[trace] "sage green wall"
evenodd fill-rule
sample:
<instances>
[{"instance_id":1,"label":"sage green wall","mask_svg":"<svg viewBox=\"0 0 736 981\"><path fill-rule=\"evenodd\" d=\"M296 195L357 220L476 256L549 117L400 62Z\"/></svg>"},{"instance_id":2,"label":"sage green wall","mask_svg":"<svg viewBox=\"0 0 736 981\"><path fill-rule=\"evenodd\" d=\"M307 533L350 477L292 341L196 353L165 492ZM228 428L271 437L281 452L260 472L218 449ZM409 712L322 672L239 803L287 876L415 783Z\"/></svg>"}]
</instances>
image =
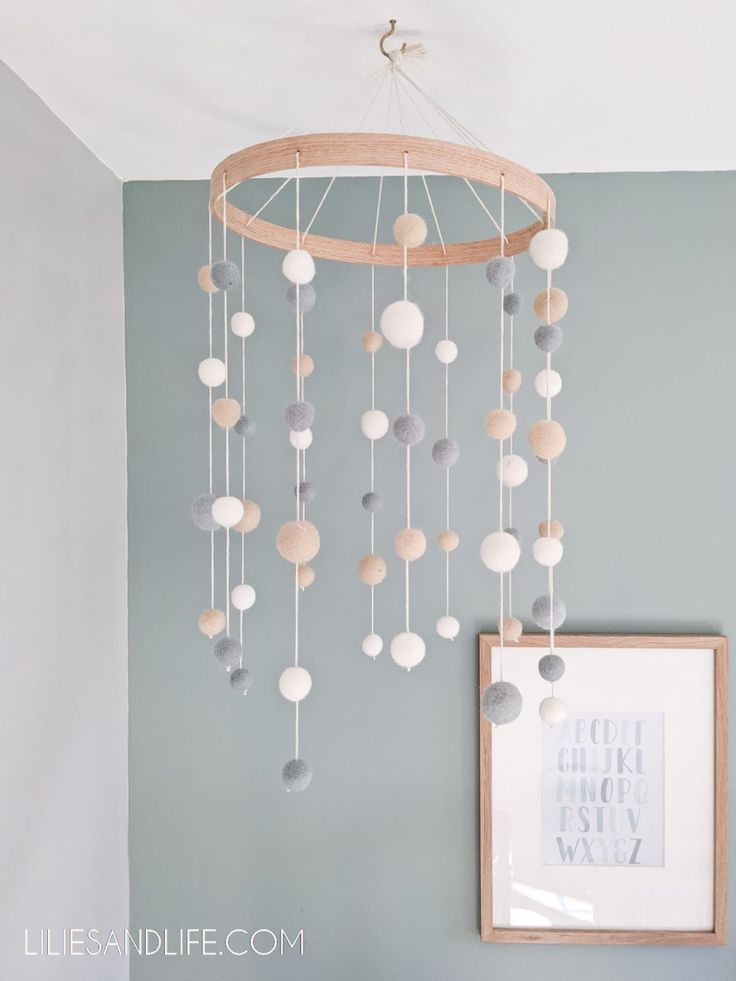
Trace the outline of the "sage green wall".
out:
<instances>
[{"instance_id":1,"label":"sage green wall","mask_svg":"<svg viewBox=\"0 0 736 981\"><path fill-rule=\"evenodd\" d=\"M249 494L263 505L263 524L248 540L248 576L259 596L247 620L247 653L256 684L245 700L232 694L196 626L196 616L208 603L208 541L188 522L190 500L206 488L206 396L195 376L206 349L206 302L195 282L206 246L206 183L132 183L125 186L130 589L131 922L138 925L305 929L305 955L211 961L153 958L132 962L133 981L268 979L272 981L415 981L595 977L597 981L728 980L736 975L736 948L707 949L491 946L478 942L477 633L496 621L496 581L478 562L478 540L495 525L494 460L481 421L496 399L496 302L480 267L452 270L451 326L461 352L452 374L451 428L463 452L453 475L453 522L463 541L453 561L453 611L462 621L462 636L452 645L434 638L433 625L442 608L442 557L433 547L413 572L414 625L429 641L426 661L406 675L384 653L374 665L359 650L368 622L368 593L354 570L368 543L368 521L359 501L368 484L368 448L357 423L368 402L368 364L358 339L369 322L368 270L320 262L317 275L318 305L307 321L307 347L318 367L306 387L319 412L308 472L320 491L310 514L323 533L316 583L303 598L303 659L315 683L302 712L302 747L316 774L307 794L284 794L278 772L292 750L292 709L277 695L276 678L291 657L291 572L272 547L277 527L292 514L293 459L281 413L292 396L292 322L276 253L249 246L249 305L259 326L248 347L249 410L259 423L249 449ZM555 511L568 528L557 588L568 604L570 629L736 632L733 561L736 533L734 265L736 174L555 175L561 224L571 236L571 257L557 280L571 295L564 348L554 360L565 382L554 408L569 432L569 449L555 470ZM426 311L427 336L414 358L414 405L426 418L429 437L414 457L415 522L433 536L442 526L442 477L428 456L442 420L441 370L431 352L441 332L442 274L416 272L410 289ZM402 519L401 451L390 438L377 446L377 485L388 501L377 522L378 549L389 558L389 579L377 592L377 628L387 638L401 628L401 569L390 542ZM543 471L532 461L530 479L515 497L526 553L515 582L516 609L524 615L545 581L528 555L535 525L543 515ZM360 179L329 196L319 228L341 221L356 236L371 234L376 182ZM446 237L486 231L468 192L436 177L431 183ZM526 382L518 407L522 432L542 409L530 383L542 360L533 345L530 308L518 323L518 357ZM391 349L378 357L378 404L393 416L402 406L402 358ZM378 271L379 306L399 295L398 273ZM522 260L517 284L529 298L540 287L541 275ZM325 183L305 182L305 215L316 203ZM400 187L388 187L384 215L398 213ZM288 221L292 203L277 200L273 216ZM265 200L270 184L252 192Z\"/></svg>"}]
</instances>

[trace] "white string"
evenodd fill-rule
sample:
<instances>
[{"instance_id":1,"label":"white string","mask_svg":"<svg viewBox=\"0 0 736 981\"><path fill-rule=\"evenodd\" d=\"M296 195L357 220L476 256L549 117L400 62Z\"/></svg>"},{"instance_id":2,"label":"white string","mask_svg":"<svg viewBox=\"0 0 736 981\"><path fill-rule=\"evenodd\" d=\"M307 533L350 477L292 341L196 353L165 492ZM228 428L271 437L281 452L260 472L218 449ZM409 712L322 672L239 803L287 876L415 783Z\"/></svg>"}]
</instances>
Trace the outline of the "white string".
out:
<instances>
[{"instance_id":1,"label":"white string","mask_svg":"<svg viewBox=\"0 0 736 981\"><path fill-rule=\"evenodd\" d=\"M223 289L223 334L225 375L224 390L225 398L229 397L229 366L228 293L227 289ZM230 637L230 527L225 529L225 588L226 632ZM227 261L227 197L226 172L223 172L222 180L223 219L223 238L222 247L223 261ZM230 431L227 426L224 431L225 437L225 495L230 497Z\"/></svg>"},{"instance_id":2,"label":"white string","mask_svg":"<svg viewBox=\"0 0 736 981\"><path fill-rule=\"evenodd\" d=\"M334 175L330 180L325 191L322 196L317 207L302 236L302 243L304 242L326 199L336 179L337 175Z\"/></svg>"},{"instance_id":3,"label":"white string","mask_svg":"<svg viewBox=\"0 0 736 981\"><path fill-rule=\"evenodd\" d=\"M445 439L449 438L449 365L446 360L444 367L444 405ZM450 550L445 550L445 615L449 617L450 597ZM445 468L445 528L450 530L450 466ZM449 338L449 266L445 266L445 328L444 335L446 342Z\"/></svg>"},{"instance_id":4,"label":"white string","mask_svg":"<svg viewBox=\"0 0 736 981\"><path fill-rule=\"evenodd\" d=\"M471 183L467 178L463 178L464 182L470 190L480 205L483 210L490 219L496 229L503 238L506 244L508 244L508 239L502 231L501 226L483 201Z\"/></svg>"},{"instance_id":5,"label":"white string","mask_svg":"<svg viewBox=\"0 0 736 981\"><path fill-rule=\"evenodd\" d=\"M241 411L245 414L246 394L246 377L245 336L241 340L241 379L242 407ZM245 238L241 238L241 310L245 312ZM242 447L241 498L246 500L246 439L242 438ZM244 611L239 610L239 638L241 646L241 653L240 666L243 667L244 659L243 637L244 633ZM241 547L240 582L245 584L245 534L241 534Z\"/></svg>"},{"instance_id":6,"label":"white string","mask_svg":"<svg viewBox=\"0 0 736 981\"><path fill-rule=\"evenodd\" d=\"M514 318L513 314L509 316L509 371L513 370L514 366ZM509 618L513 616L513 571L509 571L508 576L507 605ZM509 527L513 527L513 487L508 487L508 523ZM514 393L512 389L509 394L509 409L513 414L514 408ZM509 438L509 454L513 454L513 431ZM512 279L510 286L512 294L514 290L514 283Z\"/></svg>"},{"instance_id":7,"label":"white string","mask_svg":"<svg viewBox=\"0 0 736 981\"><path fill-rule=\"evenodd\" d=\"M376 253L383 185L383 175L379 179L378 194L373 236L372 255ZM375 411L375 383L376 379L375 360L375 351L371 351L370 358L370 379L371 409ZM375 265L371 264L371 328L375 333L376 327L375 294ZM372 494L375 490L375 459L374 440L369 440L370 451L370 490ZM370 586L370 633L375 634L375 585ZM375 512L371 509L370 516L370 555L375 553Z\"/></svg>"},{"instance_id":8,"label":"white string","mask_svg":"<svg viewBox=\"0 0 736 981\"><path fill-rule=\"evenodd\" d=\"M208 479L209 495L213 494L213 449L212 388L208 386ZM215 544L214 531L210 531L210 608L214 608L215 598ZM209 358L213 356L213 293L208 290L208 342ZM208 268L211 272L213 255L212 242L212 215L208 206Z\"/></svg>"},{"instance_id":9,"label":"white string","mask_svg":"<svg viewBox=\"0 0 736 981\"><path fill-rule=\"evenodd\" d=\"M505 352L504 337L504 301L505 287L500 290L499 347L499 408L503 409L504 403L503 381ZM505 615L504 600L504 573L499 573L499 633L500 637L499 658L499 678L503 678L504 626ZM503 484L503 470L504 440L500 439L499 445L498 482L499 508L499 532L503 531L503 507L504 503ZM504 255L505 229L505 182L503 172L500 177L501 211L501 225L499 229L501 255Z\"/></svg>"},{"instance_id":10,"label":"white string","mask_svg":"<svg viewBox=\"0 0 736 981\"><path fill-rule=\"evenodd\" d=\"M303 392L301 373L299 369L302 351L302 333L303 325L300 307L300 285L296 284L295 337L297 371L296 376L296 393L298 402ZM294 666L299 667L299 627L300 595L298 576L300 567L295 562L294 567ZM295 155L295 226L296 248L300 248L301 239L300 232L300 155L298 150ZM297 445L295 449L295 485L296 519L299 520L301 515L300 470L301 455ZM299 703L295 701L295 759L299 759Z\"/></svg>"},{"instance_id":11,"label":"white string","mask_svg":"<svg viewBox=\"0 0 736 981\"><path fill-rule=\"evenodd\" d=\"M246 222L245 227L249 226L265 209L290 182L293 178L290 176L283 180L283 182L279 186L269 197L265 202L254 214L250 216Z\"/></svg>"},{"instance_id":12,"label":"white string","mask_svg":"<svg viewBox=\"0 0 736 981\"><path fill-rule=\"evenodd\" d=\"M407 444L405 453L406 465L406 529L411 528L411 446ZM409 561L405 559L405 631L410 632L410 580ZM410 348L406 348L406 372L405 376L406 398L406 414L409 415L411 411L411 367ZM404 245L403 252L403 300L407 301L408 291L408 249ZM404 214L408 214L408 152L404 151Z\"/></svg>"}]
</instances>

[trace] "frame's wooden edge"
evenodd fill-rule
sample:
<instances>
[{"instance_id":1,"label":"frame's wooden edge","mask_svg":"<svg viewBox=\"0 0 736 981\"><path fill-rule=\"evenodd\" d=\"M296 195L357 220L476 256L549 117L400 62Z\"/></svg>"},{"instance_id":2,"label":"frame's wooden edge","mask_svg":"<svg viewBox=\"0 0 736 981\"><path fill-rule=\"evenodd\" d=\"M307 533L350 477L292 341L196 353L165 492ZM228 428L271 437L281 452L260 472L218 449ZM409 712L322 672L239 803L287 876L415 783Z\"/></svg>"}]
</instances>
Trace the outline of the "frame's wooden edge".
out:
<instances>
[{"instance_id":1,"label":"frame's wooden edge","mask_svg":"<svg viewBox=\"0 0 736 981\"><path fill-rule=\"evenodd\" d=\"M590 944L617 946L624 945L654 946L659 945L684 946L721 946L725 941L720 939L716 931L628 930L594 930L544 929L506 928L491 928L482 938L482 942L499 943Z\"/></svg>"},{"instance_id":2,"label":"frame's wooden edge","mask_svg":"<svg viewBox=\"0 0 736 981\"><path fill-rule=\"evenodd\" d=\"M727 943L728 873L728 639L722 636L714 650L714 756L715 785L714 804L714 931L720 944Z\"/></svg>"}]
</instances>

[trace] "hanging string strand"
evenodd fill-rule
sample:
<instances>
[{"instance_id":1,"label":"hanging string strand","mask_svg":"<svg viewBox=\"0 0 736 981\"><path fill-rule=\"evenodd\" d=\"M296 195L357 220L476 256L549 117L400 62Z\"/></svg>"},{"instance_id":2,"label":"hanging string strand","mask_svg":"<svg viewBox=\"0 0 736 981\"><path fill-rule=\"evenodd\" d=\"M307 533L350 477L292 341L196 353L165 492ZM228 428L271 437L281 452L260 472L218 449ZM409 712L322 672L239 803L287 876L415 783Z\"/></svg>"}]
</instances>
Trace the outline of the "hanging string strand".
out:
<instances>
[{"instance_id":1,"label":"hanging string strand","mask_svg":"<svg viewBox=\"0 0 736 981\"><path fill-rule=\"evenodd\" d=\"M224 390L225 399L229 397L229 346L228 313L228 290L223 288L223 338L225 371ZM225 598L226 620L226 634L230 635L230 529L228 526L225 530ZM222 227L222 248L223 262L227 261L227 174L223 171L222 181L223 216ZM230 431L228 426L224 428L225 445L225 495L230 497Z\"/></svg>"},{"instance_id":2,"label":"hanging string strand","mask_svg":"<svg viewBox=\"0 0 736 981\"><path fill-rule=\"evenodd\" d=\"M246 396L246 370L245 335L241 339L241 401L242 413L245 414ZM245 239L241 237L241 311L245 313ZM242 438L241 498L244 502L246 498L246 439ZM240 583L245 585L245 534L240 534L240 541ZM239 613L239 638L241 646L240 666L243 667L244 661L244 613L242 608Z\"/></svg>"},{"instance_id":3,"label":"hanging string strand","mask_svg":"<svg viewBox=\"0 0 736 981\"><path fill-rule=\"evenodd\" d=\"M294 567L294 666L299 667L299 621L300 607L299 566L295 562ZM295 248L300 249L302 240L300 230L300 154L298 150L295 155ZM295 352L297 367L301 362L303 321L301 313L300 286L297 282L296 287L295 337ZM295 449L295 494L296 520L301 518L301 475L300 471L301 453L296 440L297 445ZM297 700L294 704L294 758L299 760L299 703ZM303 391L303 379L299 370L296 371L296 394L297 402L301 399Z\"/></svg>"},{"instance_id":4,"label":"hanging string strand","mask_svg":"<svg viewBox=\"0 0 736 981\"><path fill-rule=\"evenodd\" d=\"M411 447L407 443L405 452L406 470L406 529L411 528ZM405 632L410 632L410 564L408 558L405 562ZM405 386L406 390L406 414L409 415L411 411L411 349L407 347L406 354ZM408 294L408 250L406 244L403 248L403 299L407 302ZM404 151L404 214L408 214L408 152Z\"/></svg>"},{"instance_id":5,"label":"hanging string strand","mask_svg":"<svg viewBox=\"0 0 736 981\"><path fill-rule=\"evenodd\" d=\"M213 402L211 386L207 386L208 390L208 494L213 495L213 425L212 410ZM210 609L214 609L215 599L215 533L211 530L210 535ZM208 290L208 357L213 358L213 293ZM213 257L212 236L212 215L208 206L208 267L211 271Z\"/></svg>"}]
</instances>

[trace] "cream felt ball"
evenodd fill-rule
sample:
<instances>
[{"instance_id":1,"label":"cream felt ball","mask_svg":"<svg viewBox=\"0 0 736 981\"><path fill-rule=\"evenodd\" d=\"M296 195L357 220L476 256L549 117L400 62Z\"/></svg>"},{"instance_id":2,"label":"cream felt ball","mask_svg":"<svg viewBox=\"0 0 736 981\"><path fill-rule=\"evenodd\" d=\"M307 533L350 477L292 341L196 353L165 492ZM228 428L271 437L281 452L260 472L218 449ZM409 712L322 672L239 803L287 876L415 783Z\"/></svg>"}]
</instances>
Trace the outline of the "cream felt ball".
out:
<instances>
[{"instance_id":1,"label":"cream felt ball","mask_svg":"<svg viewBox=\"0 0 736 981\"><path fill-rule=\"evenodd\" d=\"M255 321L252 315L245 311L240 311L233 314L231 321L231 330L234 335L243 338L248 338L255 332Z\"/></svg>"},{"instance_id":2,"label":"cream felt ball","mask_svg":"<svg viewBox=\"0 0 736 981\"><path fill-rule=\"evenodd\" d=\"M361 420L361 429L364 436L373 441L381 438L386 435L389 427L389 420L387 416L382 410L372 409L363 413Z\"/></svg>"},{"instance_id":3,"label":"cream felt ball","mask_svg":"<svg viewBox=\"0 0 736 981\"><path fill-rule=\"evenodd\" d=\"M241 416L241 407L237 400L229 398L219 398L213 403L212 410L212 417L214 421L220 428L227 429L234 427Z\"/></svg>"},{"instance_id":4,"label":"cream felt ball","mask_svg":"<svg viewBox=\"0 0 736 981\"><path fill-rule=\"evenodd\" d=\"M240 270L236 264L227 260L221 260L213 264L211 268L211 278L216 287L220 290L229 290L240 284Z\"/></svg>"},{"instance_id":5,"label":"cream felt ball","mask_svg":"<svg viewBox=\"0 0 736 981\"><path fill-rule=\"evenodd\" d=\"M458 636L460 629L459 621L454 616L446 615L439 618L436 623L436 631L439 636L444 639L453 640Z\"/></svg>"},{"instance_id":6,"label":"cream felt ball","mask_svg":"<svg viewBox=\"0 0 736 981\"><path fill-rule=\"evenodd\" d=\"M285 255L282 264L282 273L290 283L302 286L311 282L315 274L315 266L313 258L306 250L301 249L297 249L289 252Z\"/></svg>"},{"instance_id":7,"label":"cream felt ball","mask_svg":"<svg viewBox=\"0 0 736 981\"><path fill-rule=\"evenodd\" d=\"M383 499L379 493L371 491L363 495L362 500L362 505L364 509L370 513L374 513L381 509L383 505Z\"/></svg>"},{"instance_id":8,"label":"cream felt ball","mask_svg":"<svg viewBox=\"0 0 736 981\"><path fill-rule=\"evenodd\" d=\"M489 534L483 539L480 549L481 560L489 570L499 573L503 573L511 571L519 561L521 550L518 541L509 533L501 531Z\"/></svg>"},{"instance_id":9,"label":"cream felt ball","mask_svg":"<svg viewBox=\"0 0 736 981\"><path fill-rule=\"evenodd\" d=\"M546 681L553 683L558 681L563 677L565 670L565 664L562 658L558 655L550 653L541 657L538 663L538 670L541 677Z\"/></svg>"},{"instance_id":10,"label":"cream felt ball","mask_svg":"<svg viewBox=\"0 0 736 981\"><path fill-rule=\"evenodd\" d=\"M304 450L308 449L311 445L313 441L313 434L311 429L307 429L302 431L298 431L290 430L289 435L289 440L291 444L295 449Z\"/></svg>"},{"instance_id":11,"label":"cream felt ball","mask_svg":"<svg viewBox=\"0 0 736 981\"><path fill-rule=\"evenodd\" d=\"M203 291L207 293L214 293L217 291L217 287L212 280L210 267L207 265L203 265L198 272L198 284Z\"/></svg>"},{"instance_id":12,"label":"cream felt ball","mask_svg":"<svg viewBox=\"0 0 736 981\"><path fill-rule=\"evenodd\" d=\"M536 315L541 320L551 323L559 321L566 315L569 305L567 294L563 290L553 286L549 291L546 289L539 292L535 298L533 308Z\"/></svg>"},{"instance_id":13,"label":"cream felt ball","mask_svg":"<svg viewBox=\"0 0 736 981\"><path fill-rule=\"evenodd\" d=\"M311 676L307 670L300 666L292 666L285 669L280 676L278 684L279 690L282 696L289 701L294 702L298 702L304 699L310 692L312 685L312 681Z\"/></svg>"},{"instance_id":14,"label":"cream felt ball","mask_svg":"<svg viewBox=\"0 0 736 981\"><path fill-rule=\"evenodd\" d=\"M313 772L309 763L302 759L292 759L285 764L282 770L282 781L287 792L301 792L307 789L312 780Z\"/></svg>"},{"instance_id":15,"label":"cream felt ball","mask_svg":"<svg viewBox=\"0 0 736 981\"><path fill-rule=\"evenodd\" d=\"M508 724L514 721L520 714L522 707L522 697L518 688L509 682L499 681L490 685L482 694L481 703L482 712L487 720L496 725Z\"/></svg>"},{"instance_id":16,"label":"cream felt ball","mask_svg":"<svg viewBox=\"0 0 736 981\"><path fill-rule=\"evenodd\" d=\"M447 365L453 363L456 359L458 355L458 348L455 342L449 339L442 339L435 345L435 356L440 363Z\"/></svg>"},{"instance_id":17,"label":"cream felt ball","mask_svg":"<svg viewBox=\"0 0 736 981\"><path fill-rule=\"evenodd\" d=\"M432 450L432 457L434 462L443 467L449 468L455 465L459 458L460 452L459 446L455 440L447 438L441 438L434 443Z\"/></svg>"},{"instance_id":18,"label":"cream felt ball","mask_svg":"<svg viewBox=\"0 0 736 981\"><path fill-rule=\"evenodd\" d=\"M520 293L512 292L504 296L503 307L505 313L510 316L515 316L519 314L523 306L523 298Z\"/></svg>"},{"instance_id":19,"label":"cream felt ball","mask_svg":"<svg viewBox=\"0 0 736 981\"><path fill-rule=\"evenodd\" d=\"M563 427L557 421L544 419L535 422L530 429L528 435L528 443L533 453L542 461L548 461L556 458L564 451L566 444L566 435Z\"/></svg>"},{"instance_id":20,"label":"cream felt ball","mask_svg":"<svg viewBox=\"0 0 736 981\"><path fill-rule=\"evenodd\" d=\"M231 601L234 608L240 611L246 611L253 607L256 599L256 592L252 585L243 583L235 586L231 592Z\"/></svg>"},{"instance_id":21,"label":"cream felt ball","mask_svg":"<svg viewBox=\"0 0 736 981\"><path fill-rule=\"evenodd\" d=\"M219 663L228 670L236 666L242 657L242 647L239 641L235 638L227 636L217 641L214 648L214 654Z\"/></svg>"},{"instance_id":22,"label":"cream felt ball","mask_svg":"<svg viewBox=\"0 0 736 981\"><path fill-rule=\"evenodd\" d=\"M287 301L294 312L298 309L300 313L308 313L314 308L316 301L316 293L315 289L311 284L301 285L292 284L287 291Z\"/></svg>"},{"instance_id":23,"label":"cream felt ball","mask_svg":"<svg viewBox=\"0 0 736 981\"><path fill-rule=\"evenodd\" d=\"M538 395L544 398L550 397L554 397L561 391L562 385L562 380L560 374L553 369L544 369L535 376L535 389Z\"/></svg>"},{"instance_id":24,"label":"cream felt ball","mask_svg":"<svg viewBox=\"0 0 736 981\"><path fill-rule=\"evenodd\" d=\"M233 428L235 433L245 439L249 438L256 433L256 423L249 417L242 414L240 418Z\"/></svg>"},{"instance_id":25,"label":"cream felt ball","mask_svg":"<svg viewBox=\"0 0 736 981\"><path fill-rule=\"evenodd\" d=\"M426 651L425 641L417 634L412 632L403 632L398 634L391 640L390 653L393 660L397 665L408 670L418 665L424 658Z\"/></svg>"},{"instance_id":26,"label":"cream felt ball","mask_svg":"<svg viewBox=\"0 0 736 981\"><path fill-rule=\"evenodd\" d=\"M379 332L373 331L367 331L362 338L362 346L365 351L372 354L375 353L381 349L383 342L383 337Z\"/></svg>"},{"instance_id":27,"label":"cream felt ball","mask_svg":"<svg viewBox=\"0 0 736 981\"><path fill-rule=\"evenodd\" d=\"M407 300L398 300L386 307L381 315L380 322L381 331L392 346L404 350L414 347L422 338L424 327L424 321L422 312L416 304Z\"/></svg>"},{"instance_id":28,"label":"cream felt ball","mask_svg":"<svg viewBox=\"0 0 736 981\"><path fill-rule=\"evenodd\" d=\"M505 642L516 643L518 642L523 632L523 626L521 622L518 618L512 616L506 617L502 621L498 623L497 628L499 632Z\"/></svg>"},{"instance_id":29,"label":"cream felt ball","mask_svg":"<svg viewBox=\"0 0 736 981\"><path fill-rule=\"evenodd\" d=\"M375 658L382 652L383 646L383 641L379 634L372 633L363 638L361 648L363 653L371 658Z\"/></svg>"},{"instance_id":30,"label":"cream felt ball","mask_svg":"<svg viewBox=\"0 0 736 981\"><path fill-rule=\"evenodd\" d=\"M557 538L551 537L540 537L533 542L532 551L534 559L541 565L548 568L553 567L558 564L562 557L564 549L562 544Z\"/></svg>"},{"instance_id":31,"label":"cream felt ball","mask_svg":"<svg viewBox=\"0 0 736 981\"><path fill-rule=\"evenodd\" d=\"M292 372L298 377L309 377L313 373L315 365L313 359L308 354L302 354L298 356L292 354L291 362Z\"/></svg>"},{"instance_id":32,"label":"cream felt ball","mask_svg":"<svg viewBox=\"0 0 736 981\"><path fill-rule=\"evenodd\" d=\"M451 530L447 529L438 534L437 542L442 551L449 552L456 550L459 545L459 537L457 533Z\"/></svg>"},{"instance_id":33,"label":"cream felt ball","mask_svg":"<svg viewBox=\"0 0 736 981\"><path fill-rule=\"evenodd\" d=\"M215 531L220 527L212 515L212 507L217 496L210 494L204 494L199 496L192 502L191 511L192 520L196 527L205 531Z\"/></svg>"},{"instance_id":34,"label":"cream felt ball","mask_svg":"<svg viewBox=\"0 0 736 981\"><path fill-rule=\"evenodd\" d=\"M550 537L560 539L564 536L564 526L558 519L552 519L550 523L546 520L538 524L538 530L540 537Z\"/></svg>"},{"instance_id":35,"label":"cream felt ball","mask_svg":"<svg viewBox=\"0 0 736 981\"><path fill-rule=\"evenodd\" d=\"M243 517L244 513L244 506L242 501L238 498L230 496L223 496L215 499L212 506L212 515L215 521L221 526L225 528L231 528L237 524Z\"/></svg>"},{"instance_id":36,"label":"cream felt ball","mask_svg":"<svg viewBox=\"0 0 736 981\"><path fill-rule=\"evenodd\" d=\"M393 424L393 433L398 442L406 446L412 446L418 444L424 438L425 432L425 425L423 419L417 414L410 413L397 416Z\"/></svg>"},{"instance_id":37,"label":"cream felt ball","mask_svg":"<svg viewBox=\"0 0 736 981\"><path fill-rule=\"evenodd\" d=\"M279 530L276 541L277 550L284 559L295 564L308 563L318 554L320 547L320 537L316 526L307 520L298 520L285 523Z\"/></svg>"},{"instance_id":38,"label":"cream felt ball","mask_svg":"<svg viewBox=\"0 0 736 981\"><path fill-rule=\"evenodd\" d=\"M539 707L539 713L540 717L544 723L551 727L556 726L563 722L567 715L567 706L562 700L556 697L551 696L542 700Z\"/></svg>"},{"instance_id":39,"label":"cream felt ball","mask_svg":"<svg viewBox=\"0 0 736 981\"><path fill-rule=\"evenodd\" d=\"M508 286L514 278L515 272L515 263L513 258L508 256L499 256L490 260L486 267L486 276L489 283L496 288L502 289Z\"/></svg>"},{"instance_id":40,"label":"cream felt ball","mask_svg":"<svg viewBox=\"0 0 736 981\"><path fill-rule=\"evenodd\" d=\"M252 686L252 677L250 672L244 668L237 668L229 674L229 683L231 688L238 693L245 695Z\"/></svg>"},{"instance_id":41,"label":"cream felt ball","mask_svg":"<svg viewBox=\"0 0 736 981\"><path fill-rule=\"evenodd\" d=\"M293 491L295 497L298 495L300 502L305 503L310 503L316 498L316 486L310 481L301 481L299 484L294 486Z\"/></svg>"},{"instance_id":42,"label":"cream felt ball","mask_svg":"<svg viewBox=\"0 0 736 981\"><path fill-rule=\"evenodd\" d=\"M521 388L522 380L521 372L517 369L508 369L503 372L502 381L503 391L510 394L515 394Z\"/></svg>"},{"instance_id":43,"label":"cream felt ball","mask_svg":"<svg viewBox=\"0 0 736 981\"><path fill-rule=\"evenodd\" d=\"M210 388L217 387L225 382L226 376L226 368L224 362L217 358L206 358L199 363L198 370L198 376L201 382L206 386Z\"/></svg>"},{"instance_id":44,"label":"cream felt ball","mask_svg":"<svg viewBox=\"0 0 736 981\"><path fill-rule=\"evenodd\" d=\"M310 428L314 421L315 415L315 409L312 403L305 401L295 401L288 406L285 411L285 418L289 429L295 432L302 432Z\"/></svg>"},{"instance_id":45,"label":"cream felt ball","mask_svg":"<svg viewBox=\"0 0 736 981\"><path fill-rule=\"evenodd\" d=\"M568 251L568 240L566 234L558 228L547 228L539 231L533 236L529 245L529 254L533 262L542 270L549 271L557 269L563 265L567 257Z\"/></svg>"},{"instance_id":46,"label":"cream felt ball","mask_svg":"<svg viewBox=\"0 0 736 981\"><path fill-rule=\"evenodd\" d=\"M558 324L554 323L540 325L536 330L534 334L534 341L539 350L545 353L553 353L561 348L563 340L563 333Z\"/></svg>"},{"instance_id":47,"label":"cream felt ball","mask_svg":"<svg viewBox=\"0 0 736 981\"><path fill-rule=\"evenodd\" d=\"M496 465L496 476L501 479L503 486L510 488L514 488L522 485L528 477L528 466L525 460L521 457L515 454L506 454Z\"/></svg>"},{"instance_id":48,"label":"cream felt ball","mask_svg":"<svg viewBox=\"0 0 736 981\"><path fill-rule=\"evenodd\" d=\"M252 532L259 526L261 518L261 510L258 504L251 500L247 499L242 501L243 507L243 513L241 519L233 526L233 530L241 534L246 534Z\"/></svg>"},{"instance_id":49,"label":"cream felt ball","mask_svg":"<svg viewBox=\"0 0 736 981\"><path fill-rule=\"evenodd\" d=\"M427 547L427 542L424 534L420 529L412 528L407 528L397 533L394 540L394 545L397 556L404 561L414 561L424 555Z\"/></svg>"},{"instance_id":50,"label":"cream felt ball","mask_svg":"<svg viewBox=\"0 0 736 981\"><path fill-rule=\"evenodd\" d=\"M489 436L495 439L501 440L508 439L515 431L517 422L515 414L509 410L503 409L497 409L489 411L486 421L486 430Z\"/></svg>"},{"instance_id":51,"label":"cream felt ball","mask_svg":"<svg viewBox=\"0 0 736 981\"><path fill-rule=\"evenodd\" d=\"M207 609L198 617L198 626L200 631L205 635L211 638L215 636L225 628L226 622L226 617L223 611L216 609Z\"/></svg>"},{"instance_id":52,"label":"cream felt ball","mask_svg":"<svg viewBox=\"0 0 736 981\"><path fill-rule=\"evenodd\" d=\"M393 235L395 240L401 247L414 248L421 246L426 240L428 232L426 223L422 217L413 213L400 214L393 224Z\"/></svg>"},{"instance_id":53,"label":"cream felt ball","mask_svg":"<svg viewBox=\"0 0 736 981\"><path fill-rule=\"evenodd\" d=\"M299 564L297 567L297 583L300 589L304 590L313 584L316 578L316 573L313 567L308 564Z\"/></svg>"},{"instance_id":54,"label":"cream felt ball","mask_svg":"<svg viewBox=\"0 0 736 981\"><path fill-rule=\"evenodd\" d=\"M550 630L552 623L555 631L563 624L566 617L566 605L556 594L552 603L550 594L545 594L536 598L532 605L532 618L538 627L545 631Z\"/></svg>"},{"instance_id":55,"label":"cream felt ball","mask_svg":"<svg viewBox=\"0 0 736 981\"><path fill-rule=\"evenodd\" d=\"M358 566L359 576L364 583L370 586L374 586L379 584L384 580L387 570L385 560L376 554L370 554L363 557Z\"/></svg>"}]
</instances>

